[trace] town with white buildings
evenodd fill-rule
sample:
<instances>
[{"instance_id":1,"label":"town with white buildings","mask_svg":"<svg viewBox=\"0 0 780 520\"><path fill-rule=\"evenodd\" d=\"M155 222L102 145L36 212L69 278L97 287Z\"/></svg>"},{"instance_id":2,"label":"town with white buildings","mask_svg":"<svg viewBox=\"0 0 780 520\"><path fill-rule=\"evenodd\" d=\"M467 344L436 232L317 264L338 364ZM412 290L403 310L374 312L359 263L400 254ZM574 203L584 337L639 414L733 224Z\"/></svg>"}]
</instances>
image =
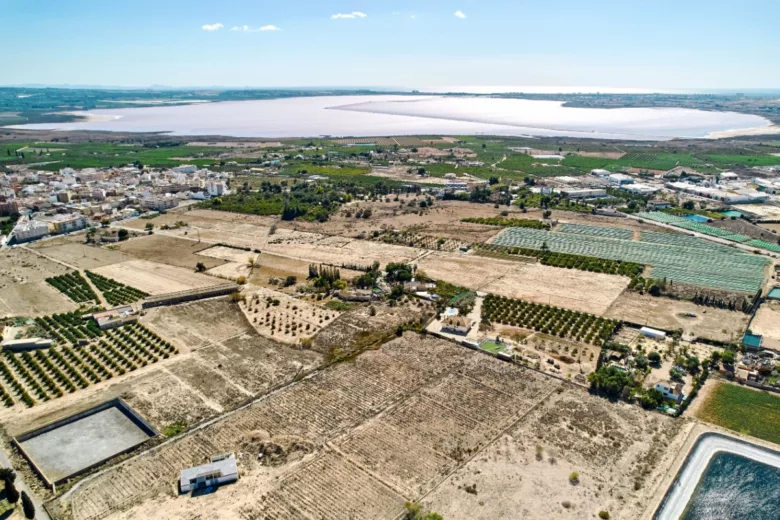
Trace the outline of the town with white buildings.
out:
<instances>
[{"instance_id":1,"label":"town with white buildings","mask_svg":"<svg viewBox=\"0 0 780 520\"><path fill-rule=\"evenodd\" d=\"M58 171L24 171L0 174L0 216L19 216L10 234L2 236L2 244L24 243L51 235L65 234L139 216L149 212L164 212L188 201L201 201L229 194L229 173L216 172L191 165L183 165L168 169L153 169L130 166L118 168L87 168L79 170L64 167Z\"/></svg>"}]
</instances>

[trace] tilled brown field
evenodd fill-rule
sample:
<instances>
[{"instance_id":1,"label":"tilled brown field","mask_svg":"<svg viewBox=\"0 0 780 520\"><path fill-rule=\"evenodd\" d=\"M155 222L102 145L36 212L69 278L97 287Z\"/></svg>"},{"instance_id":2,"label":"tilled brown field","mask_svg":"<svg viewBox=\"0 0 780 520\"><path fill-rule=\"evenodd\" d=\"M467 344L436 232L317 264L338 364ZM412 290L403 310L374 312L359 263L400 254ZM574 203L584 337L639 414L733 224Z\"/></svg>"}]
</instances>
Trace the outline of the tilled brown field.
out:
<instances>
[{"instance_id":1,"label":"tilled brown field","mask_svg":"<svg viewBox=\"0 0 780 520\"><path fill-rule=\"evenodd\" d=\"M101 518L118 512L118 516L133 515L133 505L157 495L154 507L168 518L190 518L196 507L201 515L220 510L222 518L240 516L247 519L298 518L393 518L402 511L403 502L430 490L451 471L493 440L496 434L513 423L560 383L532 371L505 364L492 358L445 342L409 333L377 350L324 370L219 421L85 481L52 503L56 518ZM239 492L243 483L258 478L258 469L247 466L242 480L230 489L235 498L230 504L204 496L196 504L174 494L177 471L182 467L204 461L211 454L239 449L243 439L260 432L272 438L300 438L320 447L301 463L292 464L278 481L263 484L271 490L267 493ZM501 382L515 380L524 382L505 385Z\"/></svg>"}]
</instances>

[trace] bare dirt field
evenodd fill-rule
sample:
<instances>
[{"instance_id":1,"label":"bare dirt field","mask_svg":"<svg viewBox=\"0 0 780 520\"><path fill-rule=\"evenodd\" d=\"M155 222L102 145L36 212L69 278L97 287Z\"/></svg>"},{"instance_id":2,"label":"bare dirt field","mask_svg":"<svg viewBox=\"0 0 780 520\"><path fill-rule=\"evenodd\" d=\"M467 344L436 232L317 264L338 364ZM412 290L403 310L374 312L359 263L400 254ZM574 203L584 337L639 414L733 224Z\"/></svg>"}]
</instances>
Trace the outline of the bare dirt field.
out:
<instances>
[{"instance_id":1,"label":"bare dirt field","mask_svg":"<svg viewBox=\"0 0 780 520\"><path fill-rule=\"evenodd\" d=\"M34 317L58 313L69 312L75 310L77 306L45 281L8 285L0 288L0 316L4 317L11 316L21 316Z\"/></svg>"},{"instance_id":2,"label":"bare dirt field","mask_svg":"<svg viewBox=\"0 0 780 520\"><path fill-rule=\"evenodd\" d=\"M628 278L619 276L556 268L534 263L517 262L472 255L436 252L426 256L418 261L418 267L433 279L441 280L476 290L480 290L506 296L602 315L628 285Z\"/></svg>"},{"instance_id":3,"label":"bare dirt field","mask_svg":"<svg viewBox=\"0 0 780 520\"><path fill-rule=\"evenodd\" d=\"M390 262L409 262L423 254L426 250L333 236L327 237L321 235L306 233L297 233L289 235L275 235L271 237L263 250L280 255L303 261L336 265L356 265L369 266L376 261L384 265Z\"/></svg>"},{"instance_id":4,"label":"bare dirt field","mask_svg":"<svg viewBox=\"0 0 780 520\"><path fill-rule=\"evenodd\" d=\"M196 273L192 270L141 260L133 260L103 267L93 270L98 274L115 280L120 283L124 284L153 295L162 294L215 285L220 283L219 279Z\"/></svg>"},{"instance_id":5,"label":"bare dirt field","mask_svg":"<svg viewBox=\"0 0 780 520\"><path fill-rule=\"evenodd\" d=\"M6 287L12 284L17 284L41 281L49 277L57 276L70 271L70 269L58 263L39 256L22 248L6 249L0 250L0 288Z\"/></svg>"},{"instance_id":6,"label":"bare dirt field","mask_svg":"<svg viewBox=\"0 0 780 520\"><path fill-rule=\"evenodd\" d=\"M657 481L663 477L661 459L671 444L679 444L686 438L681 433L684 422L656 414L648 414L637 407L620 403L614 404L573 387L562 386L558 391L501 435L499 439L451 476L422 501L429 509L437 511L446 518L503 519L530 518L594 518L601 511L607 511L611 518L637 518L644 511L647 499ZM570 483L569 477L573 471L579 474L578 483Z\"/></svg>"},{"instance_id":7,"label":"bare dirt field","mask_svg":"<svg viewBox=\"0 0 780 520\"><path fill-rule=\"evenodd\" d=\"M510 218L522 218L537 219L541 218L541 211L530 210L524 214L516 207L496 209L486 203L482 205L459 201L435 201L433 207L425 210L420 217L420 208L408 206L410 202L425 200L422 194L418 196L409 195L400 197L400 201L376 202L356 202L346 206L324 223L294 223L295 228L325 234L355 237L362 236L368 237L375 231L403 230L432 236L458 239L469 243L486 241L500 231L498 227L461 222L462 218L475 217L485 218L498 216L504 210L509 211ZM370 219L355 218L355 212L361 209L371 209L372 214ZM346 210L351 210L353 217L346 217Z\"/></svg>"},{"instance_id":8,"label":"bare dirt field","mask_svg":"<svg viewBox=\"0 0 780 520\"><path fill-rule=\"evenodd\" d=\"M760 307L750 325L750 328L752 332L763 336L763 345L776 350L780 350L780 303L777 302L765 301Z\"/></svg>"},{"instance_id":9,"label":"bare dirt field","mask_svg":"<svg viewBox=\"0 0 780 520\"><path fill-rule=\"evenodd\" d=\"M135 258L193 270L198 262L203 262L207 269L222 265L224 261L199 255L197 253L208 248L210 244L197 242L193 240L182 239L157 234L149 236L144 236L136 238L110 246L123 253L126 259Z\"/></svg>"},{"instance_id":10,"label":"bare dirt field","mask_svg":"<svg viewBox=\"0 0 780 520\"><path fill-rule=\"evenodd\" d=\"M718 341L735 341L739 339L747 324L748 317L745 313L697 305L690 302L665 298L659 298L626 291L614 302L604 316L667 330L683 329L686 337L691 336L702 337ZM688 313L696 314L696 317L687 316Z\"/></svg>"},{"instance_id":11,"label":"bare dirt field","mask_svg":"<svg viewBox=\"0 0 780 520\"><path fill-rule=\"evenodd\" d=\"M560 381L444 341L407 334L349 362L340 363L301 380L218 421L81 482L48 505L56 519L143 518L149 515L175 519L204 517L245 519L396 518L403 510L403 501L419 499L448 518L584 518L608 509L614 518L636 518L644 509L648 491L667 468L664 449L676 444L682 422L602 399ZM179 468L201 463L213 453L236 451L241 475L239 482L194 499L176 492L175 484ZM575 485L568 482L570 471L580 471L580 482ZM274 457L257 457L272 445Z\"/></svg>"},{"instance_id":12,"label":"bare dirt field","mask_svg":"<svg viewBox=\"0 0 780 520\"><path fill-rule=\"evenodd\" d=\"M119 252L97 247L90 246L79 243L69 242L60 244L36 248L36 250L52 258L81 269L93 269L107 265L118 263L132 259L132 257L123 254Z\"/></svg>"},{"instance_id":13,"label":"bare dirt field","mask_svg":"<svg viewBox=\"0 0 780 520\"><path fill-rule=\"evenodd\" d=\"M175 343L184 351L197 349L210 344L223 341L242 334L249 333L252 329L237 305L229 302L227 298L216 298L187 303L178 305L157 307L144 311L143 323L162 336Z\"/></svg>"}]
</instances>

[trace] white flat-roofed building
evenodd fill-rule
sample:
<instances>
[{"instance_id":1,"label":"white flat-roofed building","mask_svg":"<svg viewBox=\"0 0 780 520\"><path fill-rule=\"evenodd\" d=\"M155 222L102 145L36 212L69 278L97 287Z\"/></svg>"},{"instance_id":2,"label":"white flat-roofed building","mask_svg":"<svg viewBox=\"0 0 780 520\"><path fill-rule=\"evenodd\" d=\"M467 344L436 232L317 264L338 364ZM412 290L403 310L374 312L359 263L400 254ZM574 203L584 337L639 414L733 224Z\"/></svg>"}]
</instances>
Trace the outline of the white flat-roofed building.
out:
<instances>
[{"instance_id":1,"label":"white flat-roofed building","mask_svg":"<svg viewBox=\"0 0 780 520\"><path fill-rule=\"evenodd\" d=\"M620 188L622 190L642 195L650 195L655 193L660 190L660 188L641 183L633 183L631 184L621 185Z\"/></svg>"},{"instance_id":2,"label":"white flat-roofed building","mask_svg":"<svg viewBox=\"0 0 780 520\"><path fill-rule=\"evenodd\" d=\"M607 193L605 189L591 189L587 188L579 189L573 189L565 188L561 190L561 193L571 199L576 199L599 198L606 197Z\"/></svg>"},{"instance_id":3,"label":"white flat-roofed building","mask_svg":"<svg viewBox=\"0 0 780 520\"><path fill-rule=\"evenodd\" d=\"M148 210L159 211L175 208L178 204L178 200L172 197L158 196L154 196L142 200L140 203L143 208Z\"/></svg>"},{"instance_id":4,"label":"white flat-roofed building","mask_svg":"<svg viewBox=\"0 0 780 520\"><path fill-rule=\"evenodd\" d=\"M608 181L614 184L620 185L634 183L635 179L628 175L617 173L607 175Z\"/></svg>"},{"instance_id":5,"label":"white flat-roofed building","mask_svg":"<svg viewBox=\"0 0 780 520\"><path fill-rule=\"evenodd\" d=\"M45 236L49 234L49 227L47 223L36 220L32 220L17 225L14 229L13 234L17 242L22 242L37 239Z\"/></svg>"},{"instance_id":6,"label":"white flat-roofed building","mask_svg":"<svg viewBox=\"0 0 780 520\"><path fill-rule=\"evenodd\" d=\"M190 468L182 469L180 473L179 487L181 493L187 493L191 491L217 486L237 481L239 476L235 457L233 453L212 457L211 462L203 465Z\"/></svg>"},{"instance_id":7,"label":"white flat-roofed building","mask_svg":"<svg viewBox=\"0 0 780 520\"><path fill-rule=\"evenodd\" d=\"M606 177L612 174L611 173L611 172L607 170L603 169L592 169L590 173L595 176L600 177Z\"/></svg>"},{"instance_id":8,"label":"white flat-roofed building","mask_svg":"<svg viewBox=\"0 0 780 520\"><path fill-rule=\"evenodd\" d=\"M662 331L645 326L640 329L640 333L644 336L652 339L663 340L666 338L666 333Z\"/></svg>"}]
</instances>

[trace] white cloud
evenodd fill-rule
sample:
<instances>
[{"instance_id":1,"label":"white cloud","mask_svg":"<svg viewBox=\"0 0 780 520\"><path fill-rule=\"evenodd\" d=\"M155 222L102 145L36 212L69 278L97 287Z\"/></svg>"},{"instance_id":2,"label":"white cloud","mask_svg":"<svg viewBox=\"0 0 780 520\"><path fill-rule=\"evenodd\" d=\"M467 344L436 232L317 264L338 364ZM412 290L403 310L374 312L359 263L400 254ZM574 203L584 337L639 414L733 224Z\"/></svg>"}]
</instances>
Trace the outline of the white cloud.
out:
<instances>
[{"instance_id":1,"label":"white cloud","mask_svg":"<svg viewBox=\"0 0 780 520\"><path fill-rule=\"evenodd\" d=\"M361 12L356 11L351 13L340 13L332 15L330 19L348 19L365 18L369 15Z\"/></svg>"},{"instance_id":2,"label":"white cloud","mask_svg":"<svg viewBox=\"0 0 780 520\"><path fill-rule=\"evenodd\" d=\"M237 32L260 32L279 31L282 29L274 25L265 25L254 29L247 25L240 26L235 26L230 29L230 31Z\"/></svg>"},{"instance_id":3,"label":"white cloud","mask_svg":"<svg viewBox=\"0 0 780 520\"><path fill-rule=\"evenodd\" d=\"M466 16L462 11L458 10L454 13L455 18L456 17L462 19L466 19Z\"/></svg>"},{"instance_id":4,"label":"white cloud","mask_svg":"<svg viewBox=\"0 0 780 520\"><path fill-rule=\"evenodd\" d=\"M416 19L417 16L414 14L413 14L408 17L411 19Z\"/></svg>"},{"instance_id":5,"label":"white cloud","mask_svg":"<svg viewBox=\"0 0 780 520\"><path fill-rule=\"evenodd\" d=\"M217 23L213 24L206 24L202 26L202 30L208 31L210 32L217 31L223 28L225 26L221 23Z\"/></svg>"}]
</instances>

